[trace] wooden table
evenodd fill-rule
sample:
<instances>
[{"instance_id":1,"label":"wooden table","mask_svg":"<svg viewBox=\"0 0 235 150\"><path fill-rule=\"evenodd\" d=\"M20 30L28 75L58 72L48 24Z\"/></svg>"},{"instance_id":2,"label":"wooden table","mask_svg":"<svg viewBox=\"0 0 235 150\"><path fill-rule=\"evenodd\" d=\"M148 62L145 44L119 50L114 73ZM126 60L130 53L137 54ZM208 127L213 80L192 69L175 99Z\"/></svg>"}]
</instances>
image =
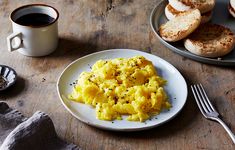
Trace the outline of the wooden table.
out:
<instances>
[{"instance_id":1,"label":"wooden table","mask_svg":"<svg viewBox=\"0 0 235 150\"><path fill-rule=\"evenodd\" d=\"M230 128L235 132L235 71L233 67L220 67L199 63L178 55L174 53L160 43L151 30L149 23L150 12L158 0L55 0L43 0L42 2L56 7L60 13L59 24L59 33L60 39L58 49L52 54L45 57L35 58L23 56L17 52L8 52L7 49L6 37L12 32L11 24L8 18L10 12L19 6L31 3L36 3L36 0L23 0L19 1L5 0L0 0L0 64L4 64L15 68L19 76L17 83L7 91L0 93L0 99L6 102L11 106L19 110L28 117L38 110L48 113L55 125L56 130L61 138L79 145L83 148L89 150L95 149L104 150L115 150L113 149L127 150L131 149L135 150L150 149L148 150L163 149L219 149L223 150L235 148L230 138L223 128L217 123L205 119L199 111L194 99L190 90L189 91L187 102L181 113L173 120L159 127L146 131L125 133L105 131L87 125L79 121L67 112L60 102L56 89L56 83L60 74L65 67L74 60L88 54L98 51L114 48L128 48L142 50L158 56L166 60L172 64L180 71L187 81L188 86L193 83L202 83L207 90L208 94Z\"/></svg>"}]
</instances>

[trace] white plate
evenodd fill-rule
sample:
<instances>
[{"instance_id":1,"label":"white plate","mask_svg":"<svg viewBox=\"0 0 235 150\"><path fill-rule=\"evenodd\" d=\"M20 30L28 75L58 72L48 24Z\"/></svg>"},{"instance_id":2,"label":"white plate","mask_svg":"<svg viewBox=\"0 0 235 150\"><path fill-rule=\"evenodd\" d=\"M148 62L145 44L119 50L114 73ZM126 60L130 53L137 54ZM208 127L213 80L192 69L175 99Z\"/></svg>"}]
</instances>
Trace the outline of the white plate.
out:
<instances>
[{"instance_id":1,"label":"white plate","mask_svg":"<svg viewBox=\"0 0 235 150\"><path fill-rule=\"evenodd\" d=\"M180 73L176 68L166 61L154 55L139 51L135 50L125 49L114 49L112 50L107 50L91 54L84 57L78 59L65 68L60 77L57 84L57 88L60 99L66 109L75 117L81 121L90 125L100 128L109 130L126 131L134 131L147 129L155 127L168 121L177 115L183 107L186 101L187 97L187 86L185 81L183 77ZM77 79L81 72L86 71L91 71L90 67L98 60L103 59L127 58L140 55L153 62L160 76L167 80L168 82L165 88L173 107L168 111L164 111L148 120L143 123L139 122L126 121L125 119L121 120L108 121L98 120L95 114L95 109L89 106L84 104L71 101L67 99L67 95L72 92L73 86L69 85Z\"/></svg>"}]
</instances>

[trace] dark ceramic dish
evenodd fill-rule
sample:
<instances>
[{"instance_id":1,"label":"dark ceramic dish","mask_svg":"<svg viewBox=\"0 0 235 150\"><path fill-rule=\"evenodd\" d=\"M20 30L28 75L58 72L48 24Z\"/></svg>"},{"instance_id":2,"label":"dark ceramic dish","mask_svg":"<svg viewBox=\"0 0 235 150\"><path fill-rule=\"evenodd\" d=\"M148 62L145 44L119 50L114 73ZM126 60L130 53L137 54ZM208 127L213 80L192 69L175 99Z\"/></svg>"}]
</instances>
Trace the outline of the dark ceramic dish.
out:
<instances>
[{"instance_id":1,"label":"dark ceramic dish","mask_svg":"<svg viewBox=\"0 0 235 150\"><path fill-rule=\"evenodd\" d=\"M159 26L167 21L167 19L164 12L165 7L168 3L168 1L166 0L160 0L153 10L150 17L150 24L153 31L156 35L157 37L160 41L162 43L166 46L171 50L181 55L192 59L198 61L205 63L217 65L226 66L235 66L235 47L232 52L227 55L220 58L208 58L199 56L192 53L191 53L185 49L183 44L181 43L183 42L178 42L172 43L164 41L160 36L158 32ZM214 7L211 23L219 24L229 28L235 33L235 19L230 15L228 11L228 7L229 1L223 0L216 0L215 9Z\"/></svg>"},{"instance_id":2,"label":"dark ceramic dish","mask_svg":"<svg viewBox=\"0 0 235 150\"><path fill-rule=\"evenodd\" d=\"M4 65L0 65L0 91L2 91L8 88L13 85L16 81L17 77L17 75L15 71L15 70L10 67Z\"/></svg>"}]
</instances>

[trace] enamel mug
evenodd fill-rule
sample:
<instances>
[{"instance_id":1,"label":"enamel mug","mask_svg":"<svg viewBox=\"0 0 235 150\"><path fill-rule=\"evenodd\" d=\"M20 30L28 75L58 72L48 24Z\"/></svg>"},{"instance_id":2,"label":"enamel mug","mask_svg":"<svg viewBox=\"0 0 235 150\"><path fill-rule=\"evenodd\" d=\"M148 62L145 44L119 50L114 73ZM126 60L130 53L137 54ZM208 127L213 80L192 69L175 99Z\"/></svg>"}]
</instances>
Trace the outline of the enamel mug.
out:
<instances>
[{"instance_id":1,"label":"enamel mug","mask_svg":"<svg viewBox=\"0 0 235 150\"><path fill-rule=\"evenodd\" d=\"M58 42L58 21L59 15L58 11L54 8L50 6L42 4L32 4L30 5L26 5L18 8L13 11L10 15L10 19L12 23L13 33L7 37L7 41L8 49L10 52L17 51L22 54L28 56L36 57L43 56L47 55L51 53L57 48ZM20 17L31 14L44 14L49 16L53 19L51 22L44 24L36 26L22 24L17 21Z\"/></svg>"}]
</instances>

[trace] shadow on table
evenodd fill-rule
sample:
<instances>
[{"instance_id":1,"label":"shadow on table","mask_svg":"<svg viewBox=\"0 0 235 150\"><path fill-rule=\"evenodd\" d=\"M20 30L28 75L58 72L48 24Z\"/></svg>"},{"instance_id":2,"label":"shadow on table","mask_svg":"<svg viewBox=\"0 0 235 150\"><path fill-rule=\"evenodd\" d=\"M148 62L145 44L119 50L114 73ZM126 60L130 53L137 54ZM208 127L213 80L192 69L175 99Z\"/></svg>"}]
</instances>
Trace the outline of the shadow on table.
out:
<instances>
[{"instance_id":1,"label":"shadow on table","mask_svg":"<svg viewBox=\"0 0 235 150\"><path fill-rule=\"evenodd\" d=\"M119 41L119 39L104 40L100 43L96 40L100 41L102 39L95 36L88 39L77 39L74 37L60 37L58 46L56 50L51 54L47 56L30 58L30 66L36 70L41 73L45 73L52 70L56 68L63 68L73 61L84 56L95 52L109 49L118 48L116 45L119 45L119 47L124 47L128 44L124 41ZM127 48L131 48L132 47L125 47Z\"/></svg>"},{"instance_id":2,"label":"shadow on table","mask_svg":"<svg viewBox=\"0 0 235 150\"><path fill-rule=\"evenodd\" d=\"M7 89L3 91L0 91L0 100L4 100L14 97L18 96L19 94L25 90L26 86L26 80L19 76L18 76L15 84L10 87Z\"/></svg>"},{"instance_id":3,"label":"shadow on table","mask_svg":"<svg viewBox=\"0 0 235 150\"><path fill-rule=\"evenodd\" d=\"M76 57L76 58L84 56L91 53L96 52L97 48L94 44L88 42L84 42L80 40L78 40L71 38L62 37L59 39L59 43L57 49L50 55L45 57L51 58L58 57L65 58Z\"/></svg>"},{"instance_id":4,"label":"shadow on table","mask_svg":"<svg viewBox=\"0 0 235 150\"><path fill-rule=\"evenodd\" d=\"M153 138L155 139L167 137L172 136L178 132L181 132L186 129L189 129L190 123L191 125L194 121L195 116L199 114L198 107L194 99L189 85L191 85L190 81L186 79L186 80L188 84L188 95L186 103L184 107L180 113L174 118L168 122L158 127L152 129L141 131L131 132L127 134L126 132L112 132L101 130L99 131L110 136L117 136L123 138L133 138L144 139L148 138L149 139ZM95 128L94 129L97 133L97 129Z\"/></svg>"},{"instance_id":5,"label":"shadow on table","mask_svg":"<svg viewBox=\"0 0 235 150\"><path fill-rule=\"evenodd\" d=\"M57 68L63 68L73 61L86 55L92 53L96 51L97 49L95 45L86 41L85 42L81 39L77 39L70 37L61 37L59 40L58 46L56 50L51 54L47 56L39 57L34 57L31 59L30 57L30 64L31 68L33 68L37 74L45 74Z\"/></svg>"}]
</instances>

